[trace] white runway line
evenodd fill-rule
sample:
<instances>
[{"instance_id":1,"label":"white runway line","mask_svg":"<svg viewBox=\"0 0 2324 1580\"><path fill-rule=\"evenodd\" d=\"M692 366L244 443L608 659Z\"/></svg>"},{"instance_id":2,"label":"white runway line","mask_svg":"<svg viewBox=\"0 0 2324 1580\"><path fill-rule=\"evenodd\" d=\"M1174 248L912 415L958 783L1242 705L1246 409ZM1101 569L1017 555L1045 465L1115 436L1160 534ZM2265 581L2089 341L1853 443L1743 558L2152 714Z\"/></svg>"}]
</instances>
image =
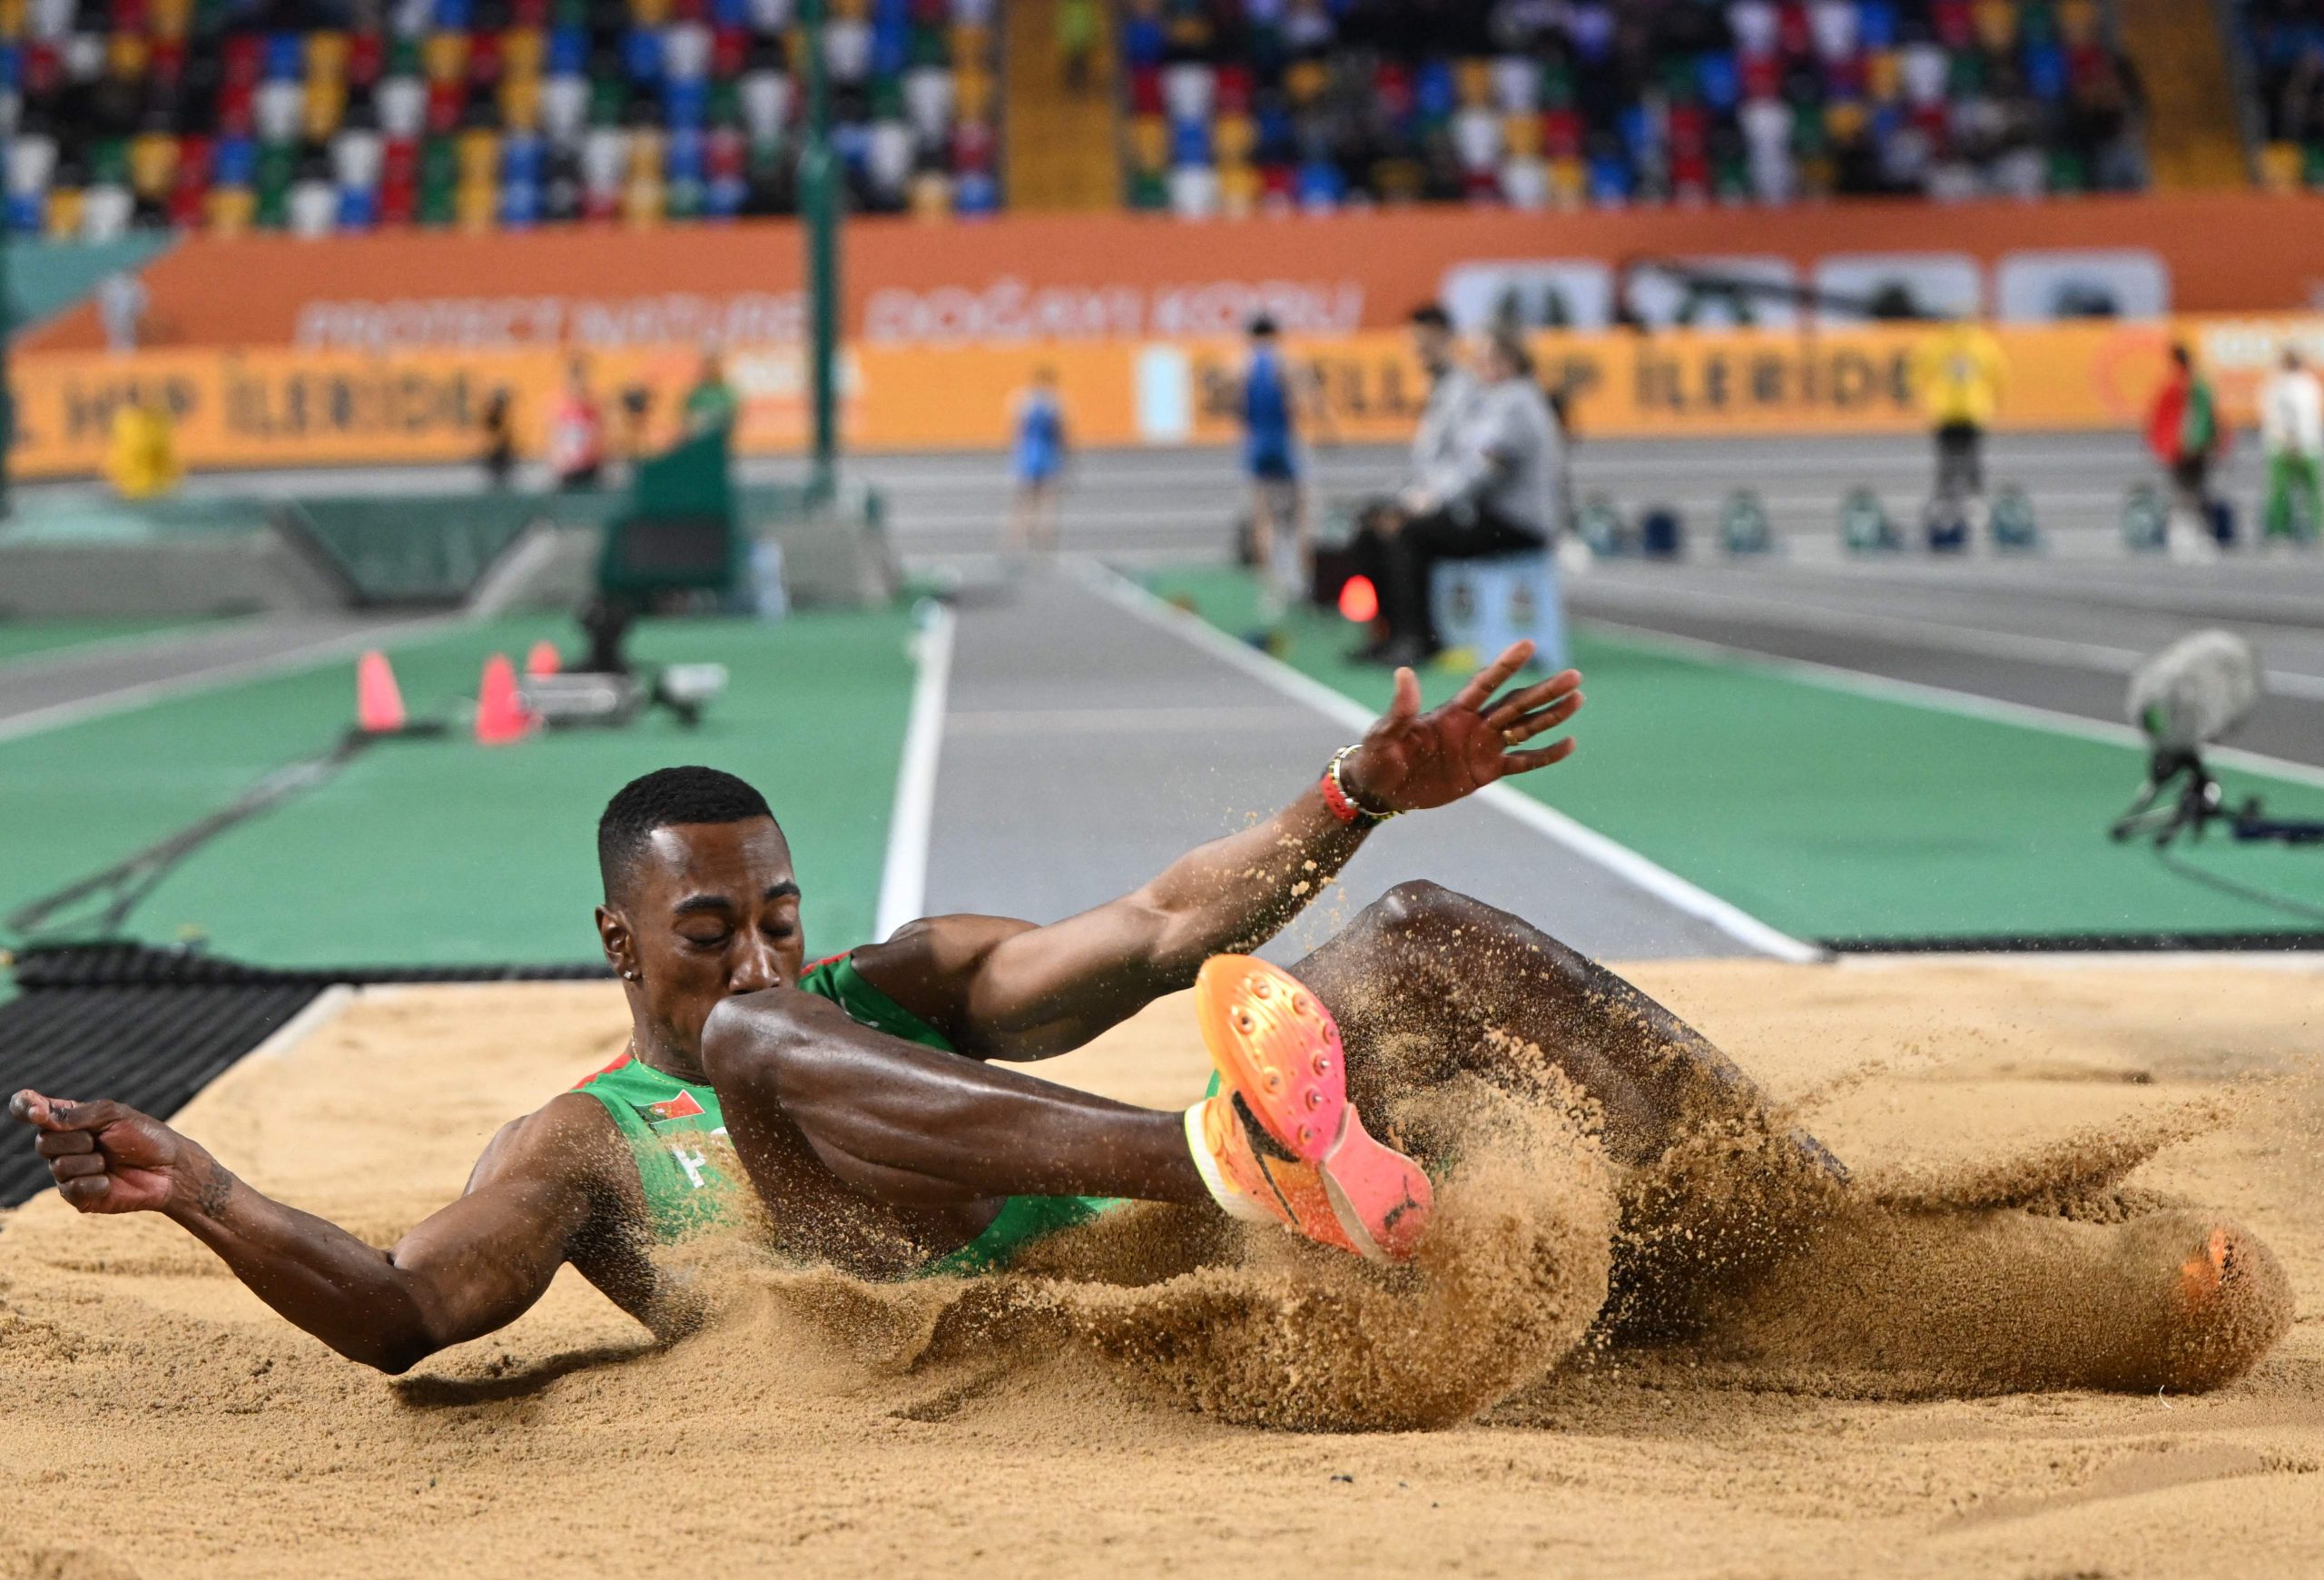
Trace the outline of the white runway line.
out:
<instances>
[{"instance_id":1,"label":"white runway line","mask_svg":"<svg viewBox=\"0 0 2324 1580\"><path fill-rule=\"evenodd\" d=\"M1807 963L1827 958L1823 950L1787 934L1625 846L1505 784L1494 784L1472 796L1677 909L1720 930L1748 947L1778 959ZM1068 565L1091 589L1145 622L1172 633L1281 693L1306 704L1360 735L1375 721L1364 706L1170 604L1100 563L1076 557Z\"/></svg>"},{"instance_id":2,"label":"white runway line","mask_svg":"<svg viewBox=\"0 0 2324 1580\"><path fill-rule=\"evenodd\" d=\"M340 634L278 652L210 666L157 680L143 682L0 718L0 743L238 681L259 678L310 667L327 659L376 647L384 649L457 622L457 617L434 616Z\"/></svg>"},{"instance_id":3,"label":"white runway line","mask_svg":"<svg viewBox=\"0 0 2324 1580\"><path fill-rule=\"evenodd\" d=\"M22 654L0 661L0 675L12 679L29 674L69 667L92 659L103 660L143 650L178 647L193 649L239 636L251 616L228 616L211 622L193 617L187 624L164 626L150 630L133 631Z\"/></svg>"},{"instance_id":4,"label":"white runway line","mask_svg":"<svg viewBox=\"0 0 2324 1580\"><path fill-rule=\"evenodd\" d=\"M228 1070L238 1069L244 1063L281 1059L320 1028L334 1019L357 997L358 990L349 984L338 983L329 986L279 1027ZM227 1073L222 1071L212 1084Z\"/></svg>"},{"instance_id":5,"label":"white runway line","mask_svg":"<svg viewBox=\"0 0 2324 1580\"><path fill-rule=\"evenodd\" d=\"M876 911L875 937L883 940L923 913L937 773L945 726L945 711L957 619L951 609L939 603L930 603L931 615L912 643L919 668L910 710Z\"/></svg>"},{"instance_id":6,"label":"white runway line","mask_svg":"<svg viewBox=\"0 0 2324 1580\"><path fill-rule=\"evenodd\" d=\"M1859 614L1771 596L1673 588L1651 588L1600 583L1586 588L1585 601L1595 604L1623 604L1634 610L1690 609L1711 617L1736 610L1742 618L1763 617L1768 625L1864 638L1885 644L2129 676L2153 656L2149 652L2094 643L1994 629L1893 613ZM2271 667L2262 675L2264 692L2305 700L2324 700L2324 676Z\"/></svg>"}]
</instances>

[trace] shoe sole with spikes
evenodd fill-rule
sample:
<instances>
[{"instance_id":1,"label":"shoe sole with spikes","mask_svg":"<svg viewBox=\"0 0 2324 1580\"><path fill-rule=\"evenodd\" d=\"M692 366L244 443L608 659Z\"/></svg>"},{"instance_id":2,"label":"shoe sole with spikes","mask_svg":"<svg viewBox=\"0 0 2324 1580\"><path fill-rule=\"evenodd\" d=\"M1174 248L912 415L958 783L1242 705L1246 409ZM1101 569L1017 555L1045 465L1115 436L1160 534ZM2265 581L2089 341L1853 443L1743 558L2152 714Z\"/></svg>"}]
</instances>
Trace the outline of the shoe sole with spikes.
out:
<instances>
[{"instance_id":1,"label":"shoe sole with spikes","mask_svg":"<svg viewBox=\"0 0 2324 1580\"><path fill-rule=\"evenodd\" d=\"M1432 1200L1430 1182L1416 1162L1372 1138L1347 1101L1341 1041L1332 1014L1302 983L1268 963L1244 955L1219 955L1204 963L1196 985L1196 1021L1215 1064L1270 1138L1297 1160L1315 1167L1341 1227L1359 1252L1373 1259L1403 1260L1411 1257L1425 1227Z\"/></svg>"}]
</instances>

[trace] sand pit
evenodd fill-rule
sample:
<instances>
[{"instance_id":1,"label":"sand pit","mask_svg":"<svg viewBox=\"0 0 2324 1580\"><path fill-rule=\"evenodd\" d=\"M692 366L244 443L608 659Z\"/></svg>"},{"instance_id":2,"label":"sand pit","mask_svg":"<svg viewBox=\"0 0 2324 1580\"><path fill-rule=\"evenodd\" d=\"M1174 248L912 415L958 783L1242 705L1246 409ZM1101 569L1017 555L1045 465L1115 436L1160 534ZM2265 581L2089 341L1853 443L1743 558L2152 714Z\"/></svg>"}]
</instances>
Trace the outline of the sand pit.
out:
<instances>
[{"instance_id":1,"label":"sand pit","mask_svg":"<svg viewBox=\"0 0 2324 1580\"><path fill-rule=\"evenodd\" d=\"M1579 1345L1613 1205L1586 1141L1551 1127L1501 1154L1532 1165L1508 1215L1464 1206L1475 1245L1518 1244L1545 1299L1531 1318L1493 1304L1513 1274L1444 1280L1427 1312L1457 1373L1510 1372L1480 1418L1434 1432L1287 1433L1230 1424L1236 1366L1295 1364L1301 1334L1411 1317L1393 1289L1316 1280L1273 1347L1214 1343L1262 1318L1250 1279L1200 1275L1147 1291L1037 1279L893 1295L825 1276L737 1271L724 1322L665 1351L570 1274L518 1325L390 1381L337 1358L264 1310L187 1237L158 1220L82 1220L46 1197L0 1226L0 1433L21 1511L0 1534L0 1575L668 1574L672 1565L812 1574L1151 1572L1322 1559L1352 1570L1590 1575L2234 1575L2324 1572L2324 1113L2316 1085L2324 972L2144 962L2126 963L1657 964L1629 974L1726 1046L1848 1159L1878 1216L1854 1261L1796 1266L1679 1351ZM493 1129L608 1059L623 1040L617 997L606 988L376 990L290 1048L246 1060L178 1119L254 1184L382 1242L454 1192ZM2231 1215L2280 1258L2297 1305L2291 1333L2241 1380L2206 1395L1994 1392L1974 1347L1933 1342L1948 1325L2007 1324L2018 1242L2037 1236L2039 1272L2074 1280L2073 1246L2102 1243L2106 1200L2141 1211L2173 1197ZM1137 1101L1184 1102L1206 1068L1183 1005L1170 1003L1046 1072ZM2006 1208L1921 1242L1917 1203L2001 1200L2185 1133L2118 1181L2103 1178L2071 1220ZM1964 1239L2000 1236L2001 1285L1915 1321L1913 1286ZM1463 1414L1462 1389L1388 1376L1311 1379L1282 1399L1392 1398ZM1157 1242L1183 1256L1187 1238L1167 1224L1080 1250L1132 1266ZM1404 1367L1412 1336L1384 1334L1363 1366Z\"/></svg>"}]
</instances>

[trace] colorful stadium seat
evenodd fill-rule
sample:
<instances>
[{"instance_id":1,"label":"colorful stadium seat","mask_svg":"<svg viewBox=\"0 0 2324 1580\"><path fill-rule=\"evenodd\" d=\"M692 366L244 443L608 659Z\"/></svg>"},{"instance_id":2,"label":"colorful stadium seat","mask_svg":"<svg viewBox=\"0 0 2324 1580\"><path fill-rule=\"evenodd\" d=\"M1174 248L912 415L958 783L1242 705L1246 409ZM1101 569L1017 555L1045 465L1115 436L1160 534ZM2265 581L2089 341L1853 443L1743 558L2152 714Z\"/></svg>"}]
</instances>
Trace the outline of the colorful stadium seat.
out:
<instances>
[{"instance_id":1,"label":"colorful stadium seat","mask_svg":"<svg viewBox=\"0 0 2324 1580\"><path fill-rule=\"evenodd\" d=\"M1669 0L1659 5L1498 0L1431 7L1321 0L1124 0L1120 26L1126 191L1131 206L1199 214L1255 205L1328 209L1353 202L1484 202L1533 207L1752 199L1768 202L1843 193L2013 193L2140 187L2146 179L2136 86L2097 0ZM2276 0L2312 9L2324 0Z\"/></svg>"},{"instance_id":2,"label":"colorful stadium seat","mask_svg":"<svg viewBox=\"0 0 2324 1580\"><path fill-rule=\"evenodd\" d=\"M18 0L0 5L0 119L12 134L4 222L20 232L106 237L133 225L287 229L304 235L403 224L519 227L617 216L634 223L788 212L796 205L798 22L793 0L400 0L364 6L322 0ZM998 207L998 44L992 0L834 0L824 47L851 206L858 211L978 213Z\"/></svg>"}]
</instances>

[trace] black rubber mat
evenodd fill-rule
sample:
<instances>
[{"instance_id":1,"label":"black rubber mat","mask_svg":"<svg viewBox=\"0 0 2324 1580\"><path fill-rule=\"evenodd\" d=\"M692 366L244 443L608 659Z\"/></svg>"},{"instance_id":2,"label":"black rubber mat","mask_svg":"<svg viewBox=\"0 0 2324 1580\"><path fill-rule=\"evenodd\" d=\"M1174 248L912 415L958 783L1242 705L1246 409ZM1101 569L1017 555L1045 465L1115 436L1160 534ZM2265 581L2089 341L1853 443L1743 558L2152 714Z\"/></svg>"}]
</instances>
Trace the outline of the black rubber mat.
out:
<instances>
[{"instance_id":1,"label":"black rubber mat","mask_svg":"<svg viewBox=\"0 0 2324 1580\"><path fill-rule=\"evenodd\" d=\"M611 975L604 963L438 967L270 968L186 951L155 949L130 943L40 948L19 956L12 972L19 996L0 1007L0 1097L26 1086L72 1099L110 1098L165 1119L332 985L601 979ZM0 1209L20 1204L48 1186L46 1169L32 1151L29 1132L0 1121Z\"/></svg>"},{"instance_id":2,"label":"black rubber mat","mask_svg":"<svg viewBox=\"0 0 2324 1580\"><path fill-rule=\"evenodd\" d=\"M1849 937L1817 940L1818 946L1836 954L1916 954L1965 953L2035 953L2219 952L2305 952L2324 950L2324 933L2302 932L2213 933L2142 933L2037 935L2011 934L1912 937Z\"/></svg>"},{"instance_id":3,"label":"black rubber mat","mask_svg":"<svg viewBox=\"0 0 2324 1580\"><path fill-rule=\"evenodd\" d=\"M602 961L567 963L312 967L287 968L255 965L194 951L156 948L131 943L44 946L19 953L14 964L14 979L20 991L126 986L187 985L309 985L596 980L610 977L611 970Z\"/></svg>"},{"instance_id":4,"label":"black rubber mat","mask_svg":"<svg viewBox=\"0 0 2324 1580\"><path fill-rule=\"evenodd\" d=\"M71 1099L113 1098L165 1118L323 992L326 984L116 987L26 992L0 1009L0 1092L28 1087ZM0 1139L0 1208L20 1204L48 1186L46 1168L32 1150L30 1132L11 1123Z\"/></svg>"}]
</instances>

